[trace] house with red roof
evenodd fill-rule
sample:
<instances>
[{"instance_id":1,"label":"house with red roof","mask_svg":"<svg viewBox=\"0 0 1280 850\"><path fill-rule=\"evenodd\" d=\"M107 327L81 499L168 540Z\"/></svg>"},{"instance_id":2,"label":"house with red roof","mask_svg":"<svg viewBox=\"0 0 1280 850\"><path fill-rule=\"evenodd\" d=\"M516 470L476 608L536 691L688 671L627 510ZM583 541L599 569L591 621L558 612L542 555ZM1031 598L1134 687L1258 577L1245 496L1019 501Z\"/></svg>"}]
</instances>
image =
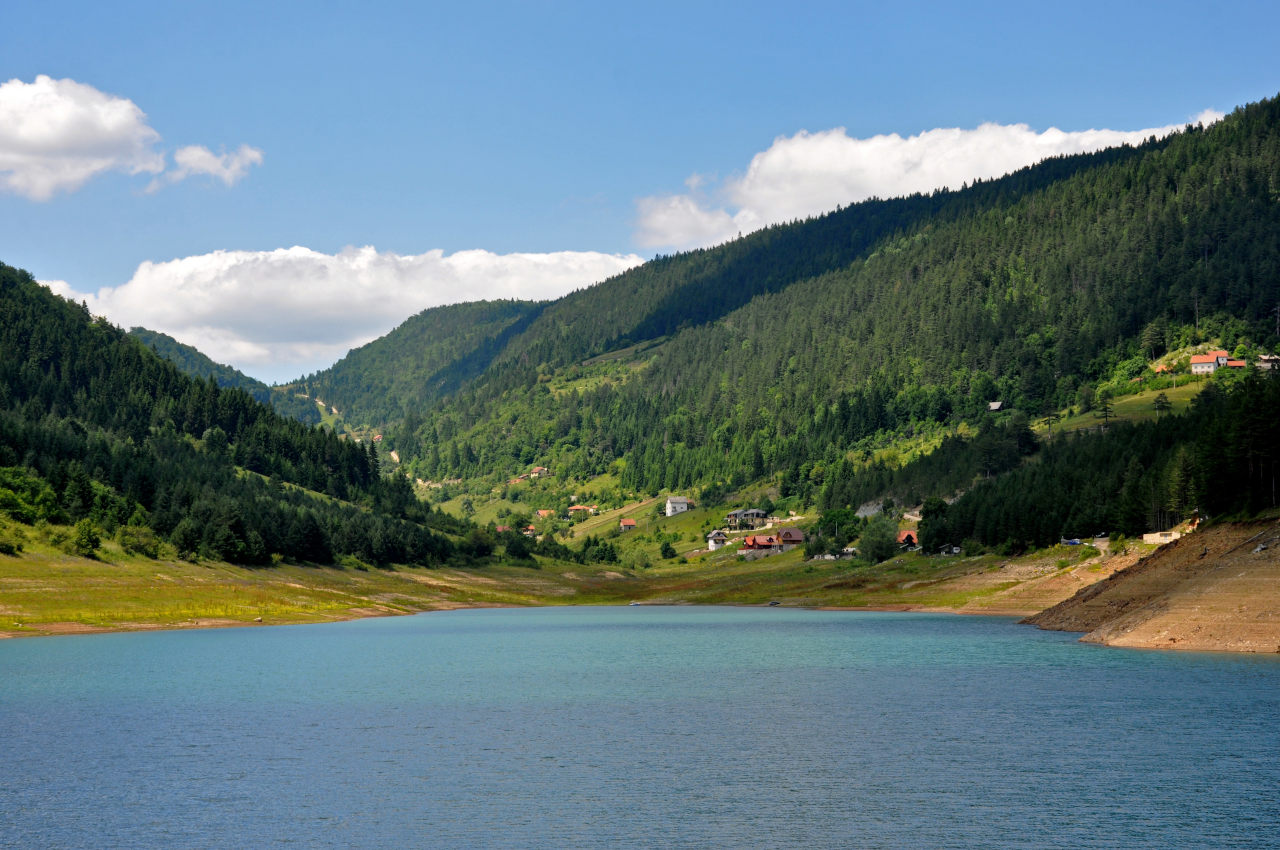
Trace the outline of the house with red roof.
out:
<instances>
[{"instance_id":1,"label":"house with red roof","mask_svg":"<svg viewBox=\"0 0 1280 850\"><path fill-rule=\"evenodd\" d=\"M1190 362L1191 374L1211 374L1219 368L1228 366L1229 356L1228 352L1224 350L1213 350L1200 355L1193 355Z\"/></svg>"},{"instance_id":2,"label":"house with red roof","mask_svg":"<svg viewBox=\"0 0 1280 850\"><path fill-rule=\"evenodd\" d=\"M620 520L619 527L621 531L626 531L633 530L637 527L635 518L624 518Z\"/></svg>"}]
</instances>

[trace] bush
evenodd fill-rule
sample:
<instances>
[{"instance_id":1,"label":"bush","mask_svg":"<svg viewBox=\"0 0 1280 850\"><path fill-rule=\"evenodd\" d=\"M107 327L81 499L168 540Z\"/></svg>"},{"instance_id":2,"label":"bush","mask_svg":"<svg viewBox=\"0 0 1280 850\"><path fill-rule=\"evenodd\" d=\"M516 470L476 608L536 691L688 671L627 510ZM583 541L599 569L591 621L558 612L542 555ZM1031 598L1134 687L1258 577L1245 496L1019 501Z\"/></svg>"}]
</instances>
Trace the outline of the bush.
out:
<instances>
[{"instance_id":1,"label":"bush","mask_svg":"<svg viewBox=\"0 0 1280 850\"><path fill-rule=\"evenodd\" d=\"M151 559L159 558L162 543L150 528L126 525L118 528L115 538L126 553L138 554Z\"/></svg>"},{"instance_id":2,"label":"bush","mask_svg":"<svg viewBox=\"0 0 1280 850\"><path fill-rule=\"evenodd\" d=\"M88 517L77 522L73 529L71 536L65 542L64 550L71 554L87 558L93 558L97 549L100 545L101 540L95 525Z\"/></svg>"}]
</instances>

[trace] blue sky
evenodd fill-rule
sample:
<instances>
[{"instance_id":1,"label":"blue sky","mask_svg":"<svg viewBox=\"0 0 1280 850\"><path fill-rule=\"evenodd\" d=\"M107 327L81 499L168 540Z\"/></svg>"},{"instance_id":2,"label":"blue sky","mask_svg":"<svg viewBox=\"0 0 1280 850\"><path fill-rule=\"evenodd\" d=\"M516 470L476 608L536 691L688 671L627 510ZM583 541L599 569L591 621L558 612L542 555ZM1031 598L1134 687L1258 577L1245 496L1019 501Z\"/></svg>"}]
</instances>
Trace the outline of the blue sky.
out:
<instances>
[{"instance_id":1,"label":"blue sky","mask_svg":"<svg viewBox=\"0 0 1280 850\"><path fill-rule=\"evenodd\" d=\"M889 194L1020 167L1026 157L1116 142L1122 135L1080 136L1081 130L1162 131L1278 92L1280 3L886 4L826 3L464 4L18 2L0 8L0 117L0 227L0 261L23 267L117 322L161 329L257 376L280 381L321 366L428 305L472 297L550 297L610 275L655 253L715 242L776 219L810 214L872 193ZM76 109L115 115L123 123L95 125ZM43 108L63 122L42 135Z\"/></svg>"}]
</instances>

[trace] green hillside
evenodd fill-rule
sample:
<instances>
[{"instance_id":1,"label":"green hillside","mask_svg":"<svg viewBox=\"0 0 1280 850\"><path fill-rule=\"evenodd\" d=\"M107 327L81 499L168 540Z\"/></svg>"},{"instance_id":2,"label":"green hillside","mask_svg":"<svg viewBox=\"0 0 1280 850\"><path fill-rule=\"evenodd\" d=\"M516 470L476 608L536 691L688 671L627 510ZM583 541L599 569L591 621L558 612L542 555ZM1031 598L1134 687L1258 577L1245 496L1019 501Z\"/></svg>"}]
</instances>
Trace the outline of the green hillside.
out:
<instances>
[{"instance_id":1,"label":"green hillside","mask_svg":"<svg viewBox=\"0 0 1280 850\"><path fill-rule=\"evenodd\" d=\"M454 390L468 380L482 373L510 340L524 331L545 305L539 302L506 301L474 302L429 309L410 318L391 333L353 351L332 367L305 377L286 387L323 401L340 412L354 424L383 424L417 413L433 401Z\"/></svg>"},{"instance_id":2,"label":"green hillside","mask_svg":"<svg viewBox=\"0 0 1280 850\"><path fill-rule=\"evenodd\" d=\"M360 435L383 434L365 444L282 417L234 387L197 352L158 342L186 370L210 370L194 380L112 327L39 288L24 272L0 266L5 321L0 356L0 509L16 520L147 536L180 552L241 562L358 560L371 563L483 562L493 556L615 564L632 549L601 536L569 537L559 517L579 499L616 511L667 490L697 496L709 524L723 500L822 512L828 536L812 541L813 552L837 550L869 528L893 549L893 525L857 514L867 504L923 504L922 543L1023 548L1100 530L1130 534L1202 514L1257 513L1277 506L1280 389L1253 365L1280 345L1280 101L1270 100L1238 110L1216 125L1097 154L1061 158L956 191L856 204L814 219L766 229L719 247L662 258L553 302L482 302L427 310L331 367L284 388L314 415L320 399ZM1189 375L1190 355L1221 346L1240 364L1208 377ZM489 527L452 518L414 498L409 479ZM496 527L529 520L547 510L537 541ZM384 476L380 452L396 451L396 474Z\"/></svg>"},{"instance_id":3,"label":"green hillside","mask_svg":"<svg viewBox=\"0 0 1280 850\"><path fill-rule=\"evenodd\" d=\"M432 510L415 498L404 476L382 476L377 451L282 416L239 389L220 388L214 379L193 379L121 330L54 295L24 271L0 265L0 515L33 530L8 537L12 528L5 521L0 538L8 555L31 533L76 555L91 556L105 538L113 538L123 550L153 558L167 554L262 566L281 558L322 564L349 557L370 563L440 564L458 550L442 533L464 533L468 526Z\"/></svg>"},{"instance_id":4,"label":"green hillside","mask_svg":"<svg viewBox=\"0 0 1280 850\"><path fill-rule=\"evenodd\" d=\"M240 372L232 367L217 363L193 347L184 344L165 334L140 327L133 327L128 334L142 342L162 357L173 363L184 373L196 378L207 379L212 378L219 387L239 388L261 403L272 405L281 413L309 424L318 424L321 420L321 415L314 403L291 392L273 389L264 383Z\"/></svg>"},{"instance_id":5,"label":"green hillside","mask_svg":"<svg viewBox=\"0 0 1280 850\"><path fill-rule=\"evenodd\" d=\"M1055 411L1090 408L1099 392L1122 389L1164 351L1213 340L1244 355L1276 349L1275 312L1280 299L1280 103L1271 100L1240 109L1208 129L1191 127L1164 140L1083 156L1060 158L958 191L856 204L810 221L774 227L716 248L663 258L547 305L520 330L484 352L485 368L427 403L397 411L353 400L348 418L401 424L386 431L411 472L422 479L466 479L497 484L537 462L572 482L615 471L624 487L641 493L743 483L784 475L819 492L836 469L901 438L950 432L964 421L978 425L994 400L1036 419ZM403 357L376 369L412 386L432 378ZM374 383L375 371L344 363L348 384ZM381 341L384 352L411 350L392 335Z\"/></svg>"}]
</instances>

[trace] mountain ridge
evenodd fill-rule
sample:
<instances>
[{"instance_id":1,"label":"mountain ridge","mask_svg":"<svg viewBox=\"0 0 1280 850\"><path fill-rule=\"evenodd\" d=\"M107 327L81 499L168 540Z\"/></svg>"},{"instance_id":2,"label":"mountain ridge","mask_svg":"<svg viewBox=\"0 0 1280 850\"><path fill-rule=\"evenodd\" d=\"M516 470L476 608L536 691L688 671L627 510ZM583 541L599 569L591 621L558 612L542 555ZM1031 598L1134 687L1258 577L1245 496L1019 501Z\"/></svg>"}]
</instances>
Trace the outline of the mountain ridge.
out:
<instances>
[{"instance_id":1,"label":"mountain ridge","mask_svg":"<svg viewBox=\"0 0 1280 850\"><path fill-rule=\"evenodd\" d=\"M536 461L578 480L614 470L625 486L649 492L754 480L788 470L807 476L892 437L978 419L993 400L1037 416L1081 404L1095 389L1142 366L1139 355L1210 337L1274 349L1268 316L1280 297L1280 106L1272 99L1238 109L1217 124L1095 154L1058 158L966 189L858 204L812 220L769 228L715 248L662 258L551 303L479 373L385 430L410 469L423 478L503 478ZM660 341L627 364L601 357L652 335ZM369 417L356 405L345 412L356 421ZM875 238L850 225L866 220Z\"/></svg>"}]
</instances>

